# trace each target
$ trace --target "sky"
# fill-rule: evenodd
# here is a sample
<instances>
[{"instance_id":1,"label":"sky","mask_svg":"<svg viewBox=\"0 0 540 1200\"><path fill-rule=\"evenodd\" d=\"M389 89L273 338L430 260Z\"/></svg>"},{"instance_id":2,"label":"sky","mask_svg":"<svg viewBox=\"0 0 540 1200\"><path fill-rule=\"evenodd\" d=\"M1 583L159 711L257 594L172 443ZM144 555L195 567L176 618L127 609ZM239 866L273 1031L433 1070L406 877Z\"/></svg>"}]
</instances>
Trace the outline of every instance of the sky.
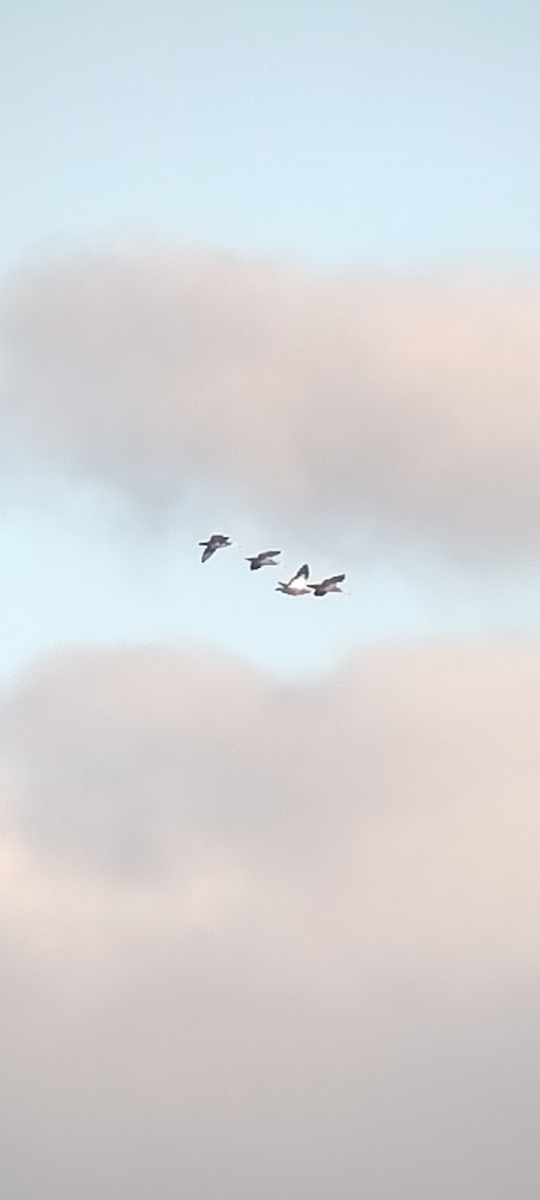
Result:
<instances>
[{"instance_id":1,"label":"sky","mask_svg":"<svg viewBox=\"0 0 540 1200\"><path fill-rule=\"evenodd\" d=\"M4 564L0 653L0 950L4 1195L14 1200L145 1200L174 1197L279 1200L537 1199L540 1173L537 1131L539 954L540 471L539 10L533 3L319 2L97 3L80 10L62 0L5 1L0 19L2 214L0 237L0 544ZM342 595L288 598L274 588L307 560L314 578L345 571ZM250 574L244 556L280 546L281 566ZM235 544L201 565L199 542L217 531Z\"/></svg>"}]
</instances>

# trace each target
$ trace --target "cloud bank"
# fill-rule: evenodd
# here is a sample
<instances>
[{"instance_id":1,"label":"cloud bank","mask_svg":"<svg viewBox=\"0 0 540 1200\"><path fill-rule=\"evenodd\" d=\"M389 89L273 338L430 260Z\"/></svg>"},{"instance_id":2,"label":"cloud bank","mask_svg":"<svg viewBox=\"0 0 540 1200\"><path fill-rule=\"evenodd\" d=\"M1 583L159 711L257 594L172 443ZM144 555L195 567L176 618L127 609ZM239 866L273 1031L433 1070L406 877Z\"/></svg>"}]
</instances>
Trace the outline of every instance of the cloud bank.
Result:
<instances>
[{"instance_id":1,"label":"cloud bank","mask_svg":"<svg viewBox=\"0 0 540 1200\"><path fill-rule=\"evenodd\" d=\"M326 277L299 266L210 254L151 249L130 254L90 255L19 272L4 289L4 350L6 370L3 409L6 426L73 469L86 470L142 499L156 494L175 496L197 484L226 492L254 510L335 528L363 526L423 538L476 557L535 549L540 541L540 402L540 290L538 280L470 273L409 277L360 272Z\"/></svg>"},{"instance_id":2,"label":"cloud bank","mask_svg":"<svg viewBox=\"0 0 540 1200\"><path fill-rule=\"evenodd\" d=\"M0 1032L4 1194L50 1200L171 1200L175 1197L294 1200L394 1200L469 1197L536 1200L540 1179L537 1127L540 853L540 655L527 644L465 648L434 646L365 655L315 686L282 686L234 660L149 650L60 655L35 668L4 697L0 714L0 973L4 1000Z\"/></svg>"}]
</instances>

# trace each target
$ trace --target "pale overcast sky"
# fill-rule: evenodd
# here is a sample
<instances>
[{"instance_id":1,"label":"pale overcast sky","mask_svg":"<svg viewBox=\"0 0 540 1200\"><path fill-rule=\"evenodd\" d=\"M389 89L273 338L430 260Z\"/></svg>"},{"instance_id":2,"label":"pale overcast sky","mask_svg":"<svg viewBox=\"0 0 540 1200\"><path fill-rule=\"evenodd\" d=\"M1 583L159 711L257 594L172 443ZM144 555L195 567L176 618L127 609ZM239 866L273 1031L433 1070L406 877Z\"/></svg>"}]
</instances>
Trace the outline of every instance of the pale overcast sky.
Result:
<instances>
[{"instance_id":1,"label":"pale overcast sky","mask_svg":"<svg viewBox=\"0 0 540 1200\"><path fill-rule=\"evenodd\" d=\"M538 1129L540 594L540 162L538 152L540 9L531 2L241 2L5 0L0 17L0 288L1 356L0 553L3 561L0 724L0 1153L3 1200L538 1200ZM308 560L314 576L346 571L345 594L322 599L280 596L274 586ZM199 541L219 530L239 543L201 566ZM271 547L282 549L281 567L250 574L243 556Z\"/></svg>"}]
</instances>

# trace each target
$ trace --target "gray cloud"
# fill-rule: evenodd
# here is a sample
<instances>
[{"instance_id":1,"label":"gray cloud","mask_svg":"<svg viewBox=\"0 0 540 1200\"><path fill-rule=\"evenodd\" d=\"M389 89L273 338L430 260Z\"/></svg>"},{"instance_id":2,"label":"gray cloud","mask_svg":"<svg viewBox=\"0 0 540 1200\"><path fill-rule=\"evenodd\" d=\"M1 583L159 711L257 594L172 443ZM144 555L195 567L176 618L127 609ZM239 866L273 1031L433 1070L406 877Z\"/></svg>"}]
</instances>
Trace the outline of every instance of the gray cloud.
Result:
<instances>
[{"instance_id":1,"label":"gray cloud","mask_svg":"<svg viewBox=\"0 0 540 1200\"><path fill-rule=\"evenodd\" d=\"M439 646L378 652L352 661L319 685L281 686L237 662L149 650L65 655L38 666L3 699L0 727L0 971L4 1013L0 1027L4 1194L48 1200L145 1200L177 1197L282 1200L354 1200L362 1193L375 1200L536 1197L540 1180L537 1127L540 884L538 880L540 755L540 655L526 644L474 648Z\"/></svg>"},{"instance_id":2,"label":"gray cloud","mask_svg":"<svg viewBox=\"0 0 540 1200\"><path fill-rule=\"evenodd\" d=\"M540 527L539 290L537 280L468 273L410 278L368 273L324 277L299 266L152 249L129 255L94 255L19 273L4 290L4 336L7 376L4 407L5 420L35 446L141 496L175 494L201 480L258 510L287 513L291 522L316 521L334 528L361 524L385 531L400 530L481 555L538 545Z\"/></svg>"}]
</instances>

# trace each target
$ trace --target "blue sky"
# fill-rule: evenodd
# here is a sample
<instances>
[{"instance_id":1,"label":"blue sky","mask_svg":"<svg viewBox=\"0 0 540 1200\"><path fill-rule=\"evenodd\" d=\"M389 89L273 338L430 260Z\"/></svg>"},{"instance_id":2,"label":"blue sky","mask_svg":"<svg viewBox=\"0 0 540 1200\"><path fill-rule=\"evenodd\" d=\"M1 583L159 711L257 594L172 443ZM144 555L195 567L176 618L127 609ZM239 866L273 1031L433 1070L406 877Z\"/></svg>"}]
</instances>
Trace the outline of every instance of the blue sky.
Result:
<instances>
[{"instance_id":1,"label":"blue sky","mask_svg":"<svg viewBox=\"0 0 540 1200\"><path fill-rule=\"evenodd\" d=\"M365 268L412 272L454 264L462 270L500 264L535 270L540 259L537 117L540 101L537 54L540 13L532 4L346 3L239 4L228 0L213 3L99 4L23 3L4 5L0 59L3 124L0 148L4 167L0 264L6 278L22 266L99 246L126 246L151 236L167 246L218 247L241 254L303 260L323 270ZM536 627L537 580L531 568L481 579L453 568L443 552L370 546L369 559L345 563L354 595L337 611L286 616L286 628L276 627L275 596L259 592L254 610L244 606L245 580L220 564L231 589L226 602L196 571L188 536L179 543L174 533L185 518L177 511L156 537L148 537L123 510L124 500L69 474L41 500L6 497L0 533L13 578L2 663L9 672L38 651L67 641L192 638L225 644L280 669L323 665L352 644L389 637ZM245 508L233 516L255 539L273 542L272 529ZM224 521L207 502L189 521L189 539ZM312 552L293 537L289 553L292 567Z\"/></svg>"},{"instance_id":2,"label":"blue sky","mask_svg":"<svg viewBox=\"0 0 540 1200\"><path fill-rule=\"evenodd\" d=\"M528 263L539 261L537 119L540 91L537 68L538 8L533 3L341 3L241 4L226 0L211 3L101 4L75 8L65 2L4 4L2 48L2 104L10 119L2 127L2 156L5 167L2 261L7 265L37 250L145 229L176 239L303 256L326 263L370 262L410 266L451 258L516 257Z\"/></svg>"}]
</instances>

